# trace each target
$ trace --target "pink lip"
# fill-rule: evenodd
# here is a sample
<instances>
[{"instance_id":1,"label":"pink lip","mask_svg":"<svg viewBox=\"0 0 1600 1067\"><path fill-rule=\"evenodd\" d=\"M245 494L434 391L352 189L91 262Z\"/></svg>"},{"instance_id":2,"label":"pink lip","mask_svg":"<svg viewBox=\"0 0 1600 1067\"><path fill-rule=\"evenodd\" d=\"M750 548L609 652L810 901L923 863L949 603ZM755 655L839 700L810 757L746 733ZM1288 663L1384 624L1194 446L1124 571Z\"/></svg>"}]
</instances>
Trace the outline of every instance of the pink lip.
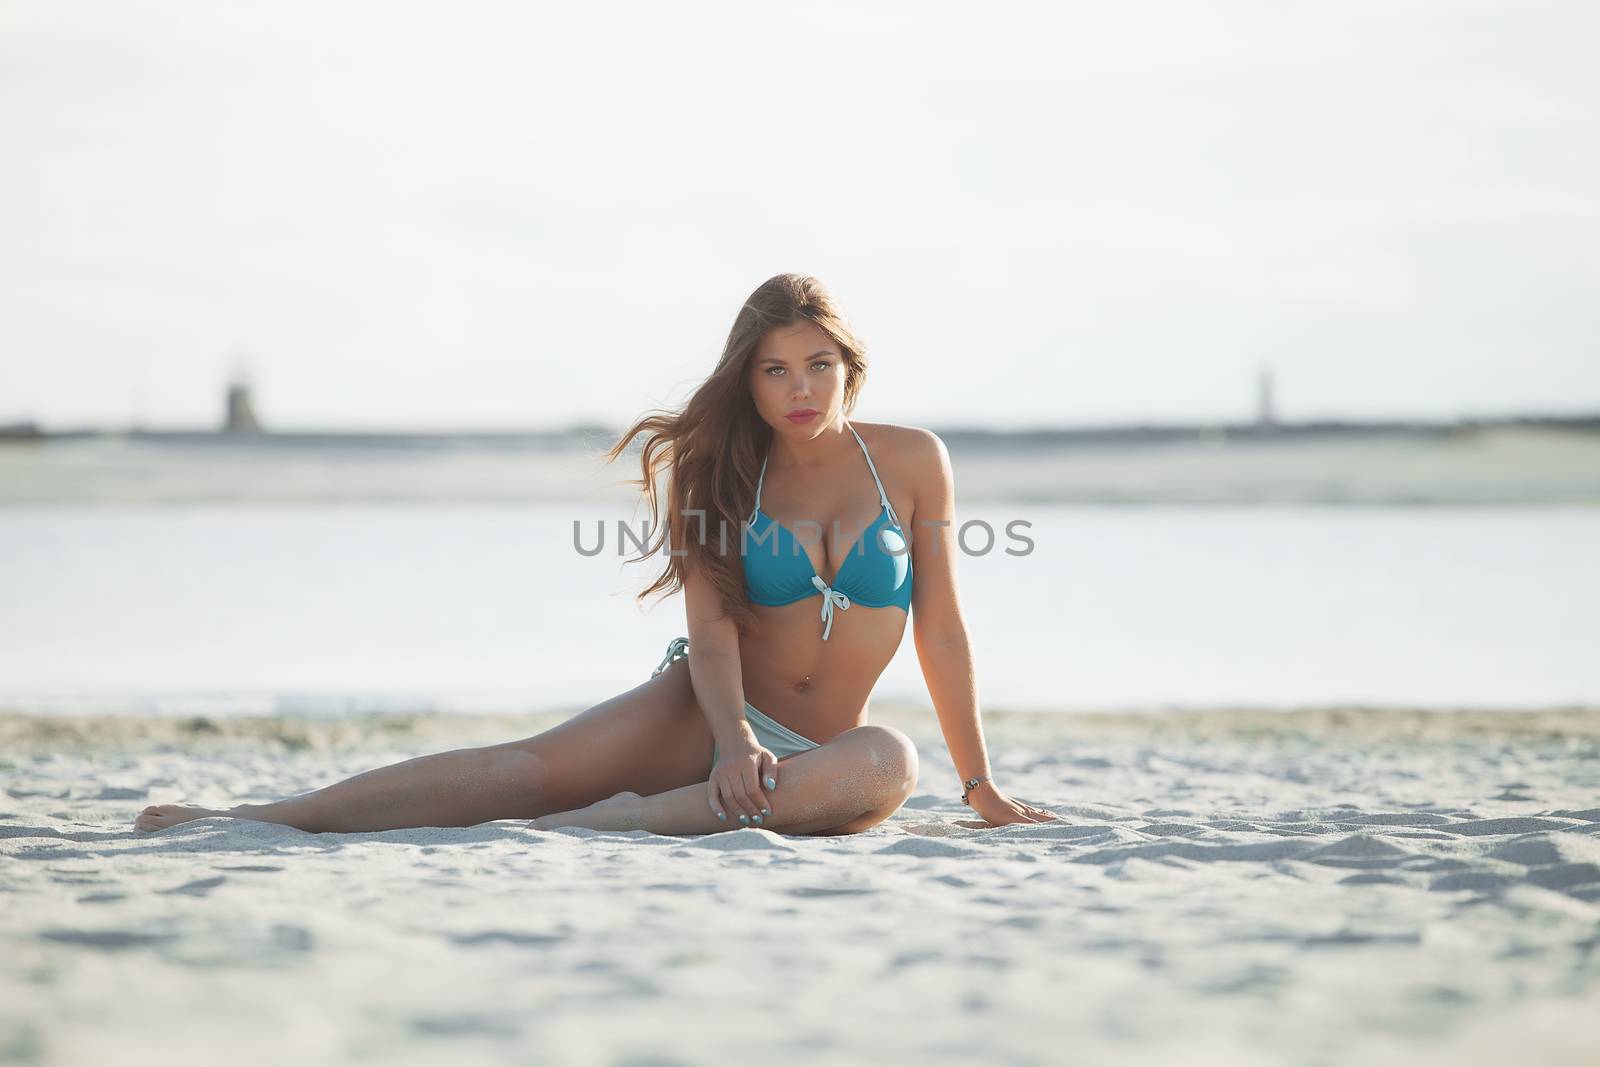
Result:
<instances>
[{"instance_id":1,"label":"pink lip","mask_svg":"<svg viewBox=\"0 0 1600 1067\"><path fill-rule=\"evenodd\" d=\"M802 410L789 413L785 416L792 421L801 422L808 421L813 418L819 413L811 409L804 409Z\"/></svg>"}]
</instances>

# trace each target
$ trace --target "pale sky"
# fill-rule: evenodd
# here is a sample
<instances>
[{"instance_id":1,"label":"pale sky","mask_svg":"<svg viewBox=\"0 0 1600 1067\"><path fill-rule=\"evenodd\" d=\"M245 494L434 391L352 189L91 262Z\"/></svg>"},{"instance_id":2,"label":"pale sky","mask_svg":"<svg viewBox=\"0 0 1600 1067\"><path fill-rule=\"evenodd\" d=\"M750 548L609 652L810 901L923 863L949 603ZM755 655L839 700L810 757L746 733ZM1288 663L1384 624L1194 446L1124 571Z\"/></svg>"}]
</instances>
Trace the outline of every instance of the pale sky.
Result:
<instances>
[{"instance_id":1,"label":"pale sky","mask_svg":"<svg viewBox=\"0 0 1600 1067\"><path fill-rule=\"evenodd\" d=\"M1248 418L1258 363L1275 366L1280 417L1392 417L1600 409L1600 9L1588 3L842 4L36 3L0 6L0 423L205 425L216 421L230 369L248 366L264 422L280 428L532 428L592 419L617 425L650 405L675 403L713 366L743 297L769 275L788 270L816 274L837 293L875 363L857 417L927 425Z\"/></svg>"}]
</instances>

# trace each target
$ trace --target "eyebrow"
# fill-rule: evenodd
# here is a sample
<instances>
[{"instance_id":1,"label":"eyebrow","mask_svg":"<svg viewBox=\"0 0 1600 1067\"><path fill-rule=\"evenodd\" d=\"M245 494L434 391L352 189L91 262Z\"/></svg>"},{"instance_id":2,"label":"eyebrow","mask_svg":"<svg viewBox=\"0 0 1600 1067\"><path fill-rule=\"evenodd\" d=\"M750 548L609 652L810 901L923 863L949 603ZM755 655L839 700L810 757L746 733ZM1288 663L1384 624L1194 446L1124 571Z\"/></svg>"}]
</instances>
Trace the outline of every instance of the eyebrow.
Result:
<instances>
[{"instance_id":1,"label":"eyebrow","mask_svg":"<svg viewBox=\"0 0 1600 1067\"><path fill-rule=\"evenodd\" d=\"M806 359L810 360L825 355L832 355L837 357L838 353L831 349L824 349L813 353ZM785 361L775 356L770 355L761 358L760 362L767 364L772 364L783 365Z\"/></svg>"}]
</instances>

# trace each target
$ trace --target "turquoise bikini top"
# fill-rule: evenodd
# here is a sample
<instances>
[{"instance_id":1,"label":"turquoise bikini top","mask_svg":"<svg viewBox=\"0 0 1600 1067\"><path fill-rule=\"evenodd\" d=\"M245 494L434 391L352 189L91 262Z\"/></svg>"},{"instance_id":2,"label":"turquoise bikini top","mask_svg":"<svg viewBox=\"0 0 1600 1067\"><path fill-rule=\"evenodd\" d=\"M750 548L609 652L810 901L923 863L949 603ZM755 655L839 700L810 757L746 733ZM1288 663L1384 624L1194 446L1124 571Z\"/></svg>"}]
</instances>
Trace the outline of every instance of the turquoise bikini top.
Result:
<instances>
[{"instance_id":1,"label":"turquoise bikini top","mask_svg":"<svg viewBox=\"0 0 1600 1067\"><path fill-rule=\"evenodd\" d=\"M854 428L850 427L864 454L878 490L882 512L846 555L831 587L817 574L801 542L789 529L760 511L760 495L768 460L764 458L756 490L755 506L744 528L743 568L748 596L753 603L776 607L821 594L822 640L829 638L835 609L848 609L853 602L870 607L898 606L909 614L912 591L912 568L907 543L866 446Z\"/></svg>"}]
</instances>

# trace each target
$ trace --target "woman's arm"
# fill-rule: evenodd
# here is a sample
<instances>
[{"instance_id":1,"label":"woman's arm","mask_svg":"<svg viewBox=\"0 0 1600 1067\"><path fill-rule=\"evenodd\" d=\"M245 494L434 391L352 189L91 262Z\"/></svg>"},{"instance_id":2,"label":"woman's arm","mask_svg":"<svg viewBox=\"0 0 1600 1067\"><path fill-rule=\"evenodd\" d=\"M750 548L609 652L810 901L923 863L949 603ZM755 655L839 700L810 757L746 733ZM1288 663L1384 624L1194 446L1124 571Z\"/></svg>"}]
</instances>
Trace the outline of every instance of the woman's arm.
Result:
<instances>
[{"instance_id":1,"label":"woman's arm","mask_svg":"<svg viewBox=\"0 0 1600 1067\"><path fill-rule=\"evenodd\" d=\"M761 744L745 716L739 636L736 623L723 610L719 594L700 569L690 565L685 574L685 598L689 646L688 656L691 685L697 702L707 720L720 753L706 784L706 801L720 820L726 820L728 808L743 821L759 825L763 816L772 810L765 790L777 788L777 756Z\"/></svg>"},{"instance_id":2,"label":"woman's arm","mask_svg":"<svg viewBox=\"0 0 1600 1067\"><path fill-rule=\"evenodd\" d=\"M689 662L692 687L697 701L707 719L715 740L724 749L733 748L747 733L753 741L754 735L744 714L744 698L738 632L734 620L723 612L718 593L700 569L690 565L686 572L684 589L689 643Z\"/></svg>"},{"instance_id":3,"label":"woman's arm","mask_svg":"<svg viewBox=\"0 0 1600 1067\"><path fill-rule=\"evenodd\" d=\"M966 625L960 609L956 578L957 541L953 472L944 442L930 431L916 430L910 463L914 470L914 514L910 536L913 572L912 617L914 645L936 713L960 781L991 775L980 718L976 677ZM991 824L1053 819L1055 814L1006 798L991 778L967 794L970 805Z\"/></svg>"}]
</instances>

